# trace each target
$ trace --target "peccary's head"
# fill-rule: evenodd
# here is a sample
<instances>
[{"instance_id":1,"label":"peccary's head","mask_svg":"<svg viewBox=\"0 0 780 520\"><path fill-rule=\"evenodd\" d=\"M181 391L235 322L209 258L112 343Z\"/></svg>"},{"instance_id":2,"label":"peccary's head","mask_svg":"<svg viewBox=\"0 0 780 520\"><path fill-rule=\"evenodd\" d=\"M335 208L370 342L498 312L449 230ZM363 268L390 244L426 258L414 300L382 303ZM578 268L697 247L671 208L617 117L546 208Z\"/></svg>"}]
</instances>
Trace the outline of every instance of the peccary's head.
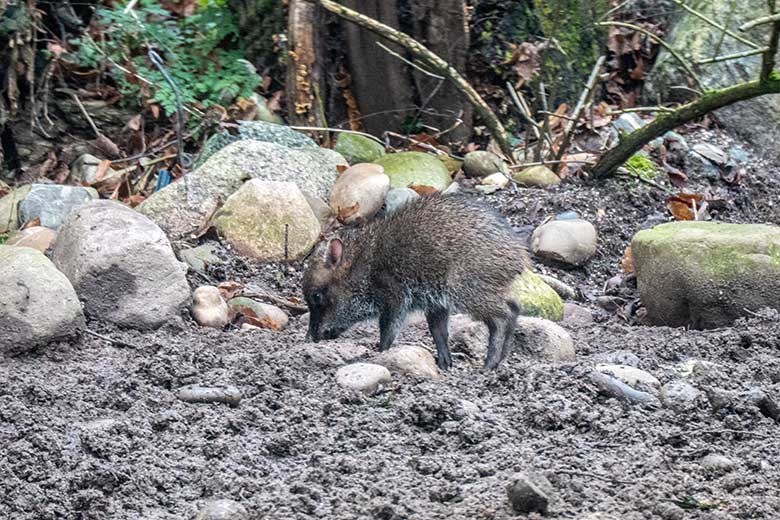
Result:
<instances>
[{"instance_id":1,"label":"peccary's head","mask_svg":"<svg viewBox=\"0 0 780 520\"><path fill-rule=\"evenodd\" d=\"M303 293L310 312L309 326L307 338L315 342L324 339L334 339L354 324L371 316L371 308L367 287L367 270L366 259L357 257L350 249L356 246L355 242L334 238L316 248L309 261L303 277Z\"/></svg>"}]
</instances>

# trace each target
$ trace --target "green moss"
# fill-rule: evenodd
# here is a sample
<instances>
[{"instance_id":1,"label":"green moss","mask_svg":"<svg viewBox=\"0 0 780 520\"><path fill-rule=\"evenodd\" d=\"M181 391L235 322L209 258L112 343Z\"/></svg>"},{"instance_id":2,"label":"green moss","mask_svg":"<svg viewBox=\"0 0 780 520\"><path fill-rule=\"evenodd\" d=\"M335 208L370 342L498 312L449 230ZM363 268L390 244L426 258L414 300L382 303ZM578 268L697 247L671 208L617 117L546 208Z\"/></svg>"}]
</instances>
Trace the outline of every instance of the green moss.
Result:
<instances>
[{"instance_id":1,"label":"green moss","mask_svg":"<svg viewBox=\"0 0 780 520\"><path fill-rule=\"evenodd\" d=\"M0 234L0 245L4 244L8 239L9 238L8 234Z\"/></svg>"},{"instance_id":2,"label":"green moss","mask_svg":"<svg viewBox=\"0 0 780 520\"><path fill-rule=\"evenodd\" d=\"M543 318L554 321L559 321L563 319L563 303L559 295L540 278L531 271L526 271L515 279L510 290L511 297L519 304L521 315Z\"/></svg>"},{"instance_id":3,"label":"green moss","mask_svg":"<svg viewBox=\"0 0 780 520\"><path fill-rule=\"evenodd\" d=\"M400 152L385 155L373 162L384 167L384 173L390 178L391 188L403 188L412 185L432 186L441 192L448 187L452 180L450 174L442 161L431 155L420 152Z\"/></svg>"},{"instance_id":4,"label":"green moss","mask_svg":"<svg viewBox=\"0 0 780 520\"><path fill-rule=\"evenodd\" d=\"M646 180L652 180L658 175L658 170L655 164L647 157L639 154L634 154L625 164L625 166L631 175Z\"/></svg>"}]
</instances>

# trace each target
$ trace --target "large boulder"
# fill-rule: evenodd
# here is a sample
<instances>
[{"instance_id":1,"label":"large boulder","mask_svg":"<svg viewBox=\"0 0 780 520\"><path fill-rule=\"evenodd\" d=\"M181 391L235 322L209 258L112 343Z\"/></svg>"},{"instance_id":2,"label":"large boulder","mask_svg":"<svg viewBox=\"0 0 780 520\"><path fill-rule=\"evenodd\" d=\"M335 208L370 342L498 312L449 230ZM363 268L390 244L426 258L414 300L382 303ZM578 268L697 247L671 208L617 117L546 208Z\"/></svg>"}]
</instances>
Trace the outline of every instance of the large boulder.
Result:
<instances>
[{"instance_id":1,"label":"large boulder","mask_svg":"<svg viewBox=\"0 0 780 520\"><path fill-rule=\"evenodd\" d=\"M194 166L198 168L203 164L213 155L225 147L235 142L249 140L272 143L289 148L307 148L314 149L318 148L317 143L307 136L284 125L261 121L238 121L238 133L231 133L225 130L210 137L199 154Z\"/></svg>"},{"instance_id":2,"label":"large boulder","mask_svg":"<svg viewBox=\"0 0 780 520\"><path fill-rule=\"evenodd\" d=\"M338 216L339 220L345 224L359 223L364 222L372 217L382 208L390 184L388 176L384 174L381 166L368 163L360 163L352 166L342 173L336 181L331 192L330 205L332 212Z\"/></svg>"},{"instance_id":3,"label":"large boulder","mask_svg":"<svg viewBox=\"0 0 780 520\"><path fill-rule=\"evenodd\" d=\"M241 140L223 148L196 170L150 196L136 209L157 223L171 238L185 237L202 228L220 204L241 187L244 182L249 179L284 182L294 182L306 194L327 200L331 188L337 177L337 165L346 165L346 161L339 155L331 150L316 148L291 148L273 143L249 140Z\"/></svg>"},{"instance_id":4,"label":"large boulder","mask_svg":"<svg viewBox=\"0 0 780 520\"><path fill-rule=\"evenodd\" d=\"M73 335L85 325L81 304L69 280L57 270L50 260L40 252L32 248L4 246L0 245L0 319L0 354L13 353L24 351L56 339Z\"/></svg>"},{"instance_id":5,"label":"large boulder","mask_svg":"<svg viewBox=\"0 0 780 520\"><path fill-rule=\"evenodd\" d=\"M708 328L729 325L736 318L765 307L780 308L780 227L755 224L726 224L710 222L672 222L639 232L632 241L631 248L641 296L649 321L660 325Z\"/></svg>"},{"instance_id":6,"label":"large boulder","mask_svg":"<svg viewBox=\"0 0 780 520\"><path fill-rule=\"evenodd\" d=\"M67 276L84 302L87 314L118 324L141 329L158 327L180 315L190 298L190 289L185 277L186 266L177 260L167 238L160 228L145 216L117 202L102 200L88 203L70 214L61 227L52 250L53 263Z\"/></svg>"},{"instance_id":7,"label":"large boulder","mask_svg":"<svg viewBox=\"0 0 780 520\"><path fill-rule=\"evenodd\" d=\"M433 156L422 152L400 152L382 156L374 162L384 167L384 172L390 179L390 185L394 188L405 188L411 186L428 186L443 191L451 184L452 178L444 163Z\"/></svg>"},{"instance_id":8,"label":"large boulder","mask_svg":"<svg viewBox=\"0 0 780 520\"><path fill-rule=\"evenodd\" d=\"M265 181L254 179L244 184L237 192L230 196L214 220L217 231L239 254L263 261L297 260L309 252L318 239L321 231L320 223L300 189L294 183Z\"/></svg>"},{"instance_id":9,"label":"large boulder","mask_svg":"<svg viewBox=\"0 0 780 520\"><path fill-rule=\"evenodd\" d=\"M756 150L761 150L769 157L776 157L780 152L780 95L767 95L725 107L717 111L718 120L753 144ZM678 8L677 21L670 35L665 38L672 48L683 54L689 63L714 57L714 48L718 55L727 55L744 51L747 47L730 37L724 37L722 31L705 23L696 16ZM733 60L723 61L697 67L697 73L706 90L726 87L741 82L758 79L762 60L760 54ZM662 48L650 75L648 85L648 98L657 103L659 95L663 101L686 101L687 90L669 87L688 84L686 73L675 58L667 51ZM736 3L732 0L710 0L696 3L696 9L711 19L721 21L732 21L736 26L766 12L766 0L742 0ZM769 25L760 25L742 34L760 44L768 40Z\"/></svg>"}]
</instances>

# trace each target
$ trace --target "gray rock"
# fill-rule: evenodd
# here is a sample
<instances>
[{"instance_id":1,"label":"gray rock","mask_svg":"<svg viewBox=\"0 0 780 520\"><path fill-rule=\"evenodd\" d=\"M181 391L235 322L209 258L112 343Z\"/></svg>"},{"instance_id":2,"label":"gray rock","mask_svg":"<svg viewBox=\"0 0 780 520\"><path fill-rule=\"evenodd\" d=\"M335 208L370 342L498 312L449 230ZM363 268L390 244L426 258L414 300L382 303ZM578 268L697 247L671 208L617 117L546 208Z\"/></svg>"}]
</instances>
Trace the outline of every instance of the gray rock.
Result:
<instances>
[{"instance_id":1,"label":"gray rock","mask_svg":"<svg viewBox=\"0 0 780 520\"><path fill-rule=\"evenodd\" d=\"M774 158L780 155L780 95L766 95L722 108L715 113L718 120L727 128L737 133L765 156ZM722 31L702 22L696 15L677 9L676 23L665 39L672 49L684 49L687 62L692 63L713 57L713 49L717 49L717 55L727 55L744 51L744 45L735 39L723 37ZM669 87L685 84L689 76L672 54L662 48L646 84L647 98L656 104L659 99L665 102L683 102L689 100L691 95L684 90ZM760 54L746 57L709 64L697 71L699 77L703 84L699 88L703 91L731 86L744 81L754 80L758 77L762 61ZM738 5L740 13L764 13L767 5L765 0L742 0L737 4L730 0L713 0L696 4L696 10L712 20L726 20L735 15L734 7ZM760 25L745 32L744 36L759 42L765 41L768 33L766 25Z\"/></svg>"},{"instance_id":2,"label":"gray rock","mask_svg":"<svg viewBox=\"0 0 780 520\"><path fill-rule=\"evenodd\" d=\"M320 224L321 228L324 229L327 227L334 215L329 205L320 198L315 196L308 195L304 192L304 196Z\"/></svg>"},{"instance_id":3,"label":"gray rock","mask_svg":"<svg viewBox=\"0 0 780 520\"><path fill-rule=\"evenodd\" d=\"M232 407L237 407L242 398L242 394L238 388L230 385L224 386L212 386L188 385L179 389L176 394L177 398L183 401L191 403L218 403L227 404Z\"/></svg>"},{"instance_id":4,"label":"gray rock","mask_svg":"<svg viewBox=\"0 0 780 520\"><path fill-rule=\"evenodd\" d=\"M516 343L519 338L525 352L529 352L537 358L550 362L566 362L575 360L575 352L573 340L568 332L554 322L540 318L519 317L515 331Z\"/></svg>"},{"instance_id":5,"label":"gray rock","mask_svg":"<svg viewBox=\"0 0 780 520\"><path fill-rule=\"evenodd\" d=\"M631 366L607 364L601 364L596 367L597 371L611 376L634 388L638 388L656 395L659 393L661 385L657 378L645 371Z\"/></svg>"},{"instance_id":6,"label":"gray rock","mask_svg":"<svg viewBox=\"0 0 780 520\"><path fill-rule=\"evenodd\" d=\"M694 386L687 382L682 380L677 380L666 384L661 388L660 395L660 399L663 405L679 413L686 413L696 409L696 403L701 393Z\"/></svg>"},{"instance_id":7,"label":"gray rock","mask_svg":"<svg viewBox=\"0 0 780 520\"><path fill-rule=\"evenodd\" d=\"M453 352L460 352L465 354L475 360L483 360L486 353L488 338L488 330L484 323L478 322L474 320L469 316L464 314L455 314L450 317L449 322L449 335L450 347Z\"/></svg>"},{"instance_id":8,"label":"gray rock","mask_svg":"<svg viewBox=\"0 0 780 520\"><path fill-rule=\"evenodd\" d=\"M564 313L562 323L569 325L586 325L594 323L594 316L590 310L579 305L566 302L568 303L564 303Z\"/></svg>"},{"instance_id":9,"label":"gray rock","mask_svg":"<svg viewBox=\"0 0 780 520\"><path fill-rule=\"evenodd\" d=\"M139 213L117 202L104 200L90 202L73 212L64 222L52 249L52 258L55 264L68 278L85 304L87 314L124 326L138 328L156 328L172 320L178 319L190 300L190 289L185 277L186 267L176 259L168 239L159 227Z\"/></svg>"},{"instance_id":10,"label":"gray rock","mask_svg":"<svg viewBox=\"0 0 780 520\"><path fill-rule=\"evenodd\" d=\"M307 343L301 347L304 352L304 356L309 359L316 365L327 367L341 367L347 364L353 363L367 356L370 352L368 348L359 344L350 342L338 341L339 342L311 343Z\"/></svg>"},{"instance_id":11,"label":"gray rock","mask_svg":"<svg viewBox=\"0 0 780 520\"><path fill-rule=\"evenodd\" d=\"M330 196L330 208L343 224L362 223L374 216L381 208L385 201L385 197L390 188L390 178L384 174L382 166L366 163L362 163L350 167L339 176L333 186Z\"/></svg>"},{"instance_id":12,"label":"gray rock","mask_svg":"<svg viewBox=\"0 0 780 520\"><path fill-rule=\"evenodd\" d=\"M398 345L378 354L373 361L383 366L391 371L423 378L436 379L440 377L440 374L433 356L429 351L421 347L413 345Z\"/></svg>"},{"instance_id":13,"label":"gray rock","mask_svg":"<svg viewBox=\"0 0 780 520\"><path fill-rule=\"evenodd\" d=\"M673 131L670 131L663 135L664 140L670 143L670 148L683 151L688 151L690 147L685 137L678 133Z\"/></svg>"},{"instance_id":14,"label":"gray rock","mask_svg":"<svg viewBox=\"0 0 780 520\"><path fill-rule=\"evenodd\" d=\"M534 253L543 258L557 261L576 266L586 263L596 253L597 233L592 224L584 220L553 220L540 226L534 231L531 241L531 248Z\"/></svg>"},{"instance_id":15,"label":"gray rock","mask_svg":"<svg viewBox=\"0 0 780 520\"><path fill-rule=\"evenodd\" d=\"M697 153L705 158L718 165L723 166L728 162L728 154L718 147L708 143L698 143L691 148Z\"/></svg>"},{"instance_id":16,"label":"gray rock","mask_svg":"<svg viewBox=\"0 0 780 520\"><path fill-rule=\"evenodd\" d=\"M493 153L488 151L472 151L465 155L462 168L467 177L478 178L482 178L498 172L509 174L509 169L500 157Z\"/></svg>"},{"instance_id":17,"label":"gray rock","mask_svg":"<svg viewBox=\"0 0 780 520\"><path fill-rule=\"evenodd\" d=\"M537 473L518 473L512 476L507 488L508 497L513 509L517 512L526 514L531 513L539 513L543 515L547 514L554 494L554 490L552 485L544 475Z\"/></svg>"},{"instance_id":18,"label":"gray rock","mask_svg":"<svg viewBox=\"0 0 780 520\"><path fill-rule=\"evenodd\" d=\"M0 233L6 233L10 231L14 231L19 229L18 209L20 205L31 189L31 185L25 185L11 191L11 192L0 198Z\"/></svg>"},{"instance_id":19,"label":"gray rock","mask_svg":"<svg viewBox=\"0 0 780 520\"><path fill-rule=\"evenodd\" d=\"M102 179L98 179L97 176L101 159L91 154L86 153L81 155L74 161L70 164L70 174L69 178L76 183L81 184L92 185L99 182L112 181L117 181L122 174L122 171L110 169L109 167L106 171Z\"/></svg>"},{"instance_id":20,"label":"gray rock","mask_svg":"<svg viewBox=\"0 0 780 520\"><path fill-rule=\"evenodd\" d=\"M213 135L205 144L194 165L196 169L205 163L211 156L233 143L247 140L271 143L288 148L309 148L314 149L318 148L317 143L307 136L284 125L276 124L263 121L238 121L238 132L236 136L226 131Z\"/></svg>"},{"instance_id":21,"label":"gray rock","mask_svg":"<svg viewBox=\"0 0 780 520\"><path fill-rule=\"evenodd\" d=\"M694 150L689 150L684 157L684 162L685 170L690 177L699 178L704 178L712 181L716 181L721 178L721 170L717 165Z\"/></svg>"},{"instance_id":22,"label":"gray rock","mask_svg":"<svg viewBox=\"0 0 780 520\"><path fill-rule=\"evenodd\" d=\"M609 374L593 369L590 374L590 379L595 385L600 393L612 398L631 403L638 403L657 404L658 400L655 396L649 393L635 389L619 379Z\"/></svg>"},{"instance_id":23,"label":"gray rock","mask_svg":"<svg viewBox=\"0 0 780 520\"><path fill-rule=\"evenodd\" d=\"M598 354L593 358L601 364L610 365L621 365L633 367L638 367L640 363L639 357L635 354L629 351L623 350L617 350Z\"/></svg>"},{"instance_id":24,"label":"gray rock","mask_svg":"<svg viewBox=\"0 0 780 520\"><path fill-rule=\"evenodd\" d=\"M391 382L391 375L387 368L380 365L368 363L354 363L340 368L336 373L336 380L339 385L348 390L368 395L372 395L378 390L381 385Z\"/></svg>"},{"instance_id":25,"label":"gray rock","mask_svg":"<svg viewBox=\"0 0 780 520\"><path fill-rule=\"evenodd\" d=\"M634 237L631 246L640 295L647 312L647 320L651 323L673 327L688 326L701 329L729 325L737 318L751 311L756 312L766 307L780 309L780 227L755 224L723 224L712 222L674 222L641 231Z\"/></svg>"},{"instance_id":26,"label":"gray rock","mask_svg":"<svg viewBox=\"0 0 780 520\"><path fill-rule=\"evenodd\" d=\"M235 501L226 499L208 501L200 510L195 520L249 520L249 516L247 510L239 503Z\"/></svg>"},{"instance_id":27,"label":"gray rock","mask_svg":"<svg viewBox=\"0 0 780 520\"><path fill-rule=\"evenodd\" d=\"M0 355L26 351L54 340L74 335L85 326L81 304L69 280L57 270L50 260L39 251L26 247L14 247L0 245Z\"/></svg>"},{"instance_id":28,"label":"gray rock","mask_svg":"<svg viewBox=\"0 0 780 520\"><path fill-rule=\"evenodd\" d=\"M193 248L183 249L179 250L179 258L195 271L202 274L206 274L207 266L222 264L222 260L214 254L215 247L211 245L205 244Z\"/></svg>"},{"instance_id":29,"label":"gray rock","mask_svg":"<svg viewBox=\"0 0 780 520\"><path fill-rule=\"evenodd\" d=\"M419 194L413 190L408 188L392 188L387 193L385 200L385 211L388 215L393 213L401 207L414 199L419 198Z\"/></svg>"},{"instance_id":30,"label":"gray rock","mask_svg":"<svg viewBox=\"0 0 780 520\"><path fill-rule=\"evenodd\" d=\"M734 461L727 457L717 454L709 454L702 459L700 463L703 470L710 473L721 475L733 471L736 467Z\"/></svg>"},{"instance_id":31,"label":"gray rock","mask_svg":"<svg viewBox=\"0 0 780 520\"><path fill-rule=\"evenodd\" d=\"M750 157L748 153L745 149L738 145L734 145L729 148L728 152L729 160L739 165L743 164L749 161Z\"/></svg>"},{"instance_id":32,"label":"gray rock","mask_svg":"<svg viewBox=\"0 0 780 520\"><path fill-rule=\"evenodd\" d=\"M214 219L214 225L221 237L239 254L262 261L276 261L300 259L309 252L319 238L321 230L320 224L303 194L294 183L266 181L252 179L244 184L240 189L230 196Z\"/></svg>"},{"instance_id":33,"label":"gray rock","mask_svg":"<svg viewBox=\"0 0 780 520\"><path fill-rule=\"evenodd\" d=\"M96 192L82 187L58 185L54 184L33 184L30 191L19 206L19 223L23 224L34 219L40 219L40 225L55 230L59 229L65 219L71 212L94 199L98 198Z\"/></svg>"},{"instance_id":34,"label":"gray rock","mask_svg":"<svg viewBox=\"0 0 780 520\"><path fill-rule=\"evenodd\" d=\"M152 219L172 238L187 237L205 226L209 217L215 213L219 204L223 203L249 179L295 183L304 194L327 200L331 188L337 177L337 165L346 165L346 161L333 151L319 148L293 149L276 144L249 140L231 144L215 154L198 169L153 194L138 206L137 210Z\"/></svg>"},{"instance_id":35,"label":"gray rock","mask_svg":"<svg viewBox=\"0 0 780 520\"><path fill-rule=\"evenodd\" d=\"M449 185L442 193L442 194L447 195L455 194L460 192L460 184L456 181L452 181Z\"/></svg>"},{"instance_id":36,"label":"gray rock","mask_svg":"<svg viewBox=\"0 0 780 520\"><path fill-rule=\"evenodd\" d=\"M532 187L545 187L557 185L561 182L560 177L547 167L542 165L527 168L523 170L515 172L512 177L517 182L525 186Z\"/></svg>"},{"instance_id":37,"label":"gray rock","mask_svg":"<svg viewBox=\"0 0 780 520\"><path fill-rule=\"evenodd\" d=\"M624 135L630 134L646 125L646 122L637 114L632 112L628 112L620 115L612 124L619 134Z\"/></svg>"},{"instance_id":38,"label":"gray rock","mask_svg":"<svg viewBox=\"0 0 780 520\"><path fill-rule=\"evenodd\" d=\"M192 316L199 325L209 327L222 328L229 323L228 306L221 296L218 288L213 286L200 286L193 293L193 299Z\"/></svg>"}]
</instances>

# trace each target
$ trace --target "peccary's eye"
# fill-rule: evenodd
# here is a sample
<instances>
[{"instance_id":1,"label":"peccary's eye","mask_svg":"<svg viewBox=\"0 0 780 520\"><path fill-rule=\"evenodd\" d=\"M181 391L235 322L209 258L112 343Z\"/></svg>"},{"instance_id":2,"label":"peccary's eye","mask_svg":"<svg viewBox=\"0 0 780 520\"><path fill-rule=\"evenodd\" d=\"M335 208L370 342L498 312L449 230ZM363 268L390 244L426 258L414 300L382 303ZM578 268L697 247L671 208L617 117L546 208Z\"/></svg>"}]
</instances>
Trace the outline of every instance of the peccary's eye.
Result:
<instances>
[{"instance_id":1,"label":"peccary's eye","mask_svg":"<svg viewBox=\"0 0 780 520\"><path fill-rule=\"evenodd\" d=\"M312 305L317 306L321 305L323 297L323 296L321 291L317 291L311 295L310 300Z\"/></svg>"}]
</instances>

